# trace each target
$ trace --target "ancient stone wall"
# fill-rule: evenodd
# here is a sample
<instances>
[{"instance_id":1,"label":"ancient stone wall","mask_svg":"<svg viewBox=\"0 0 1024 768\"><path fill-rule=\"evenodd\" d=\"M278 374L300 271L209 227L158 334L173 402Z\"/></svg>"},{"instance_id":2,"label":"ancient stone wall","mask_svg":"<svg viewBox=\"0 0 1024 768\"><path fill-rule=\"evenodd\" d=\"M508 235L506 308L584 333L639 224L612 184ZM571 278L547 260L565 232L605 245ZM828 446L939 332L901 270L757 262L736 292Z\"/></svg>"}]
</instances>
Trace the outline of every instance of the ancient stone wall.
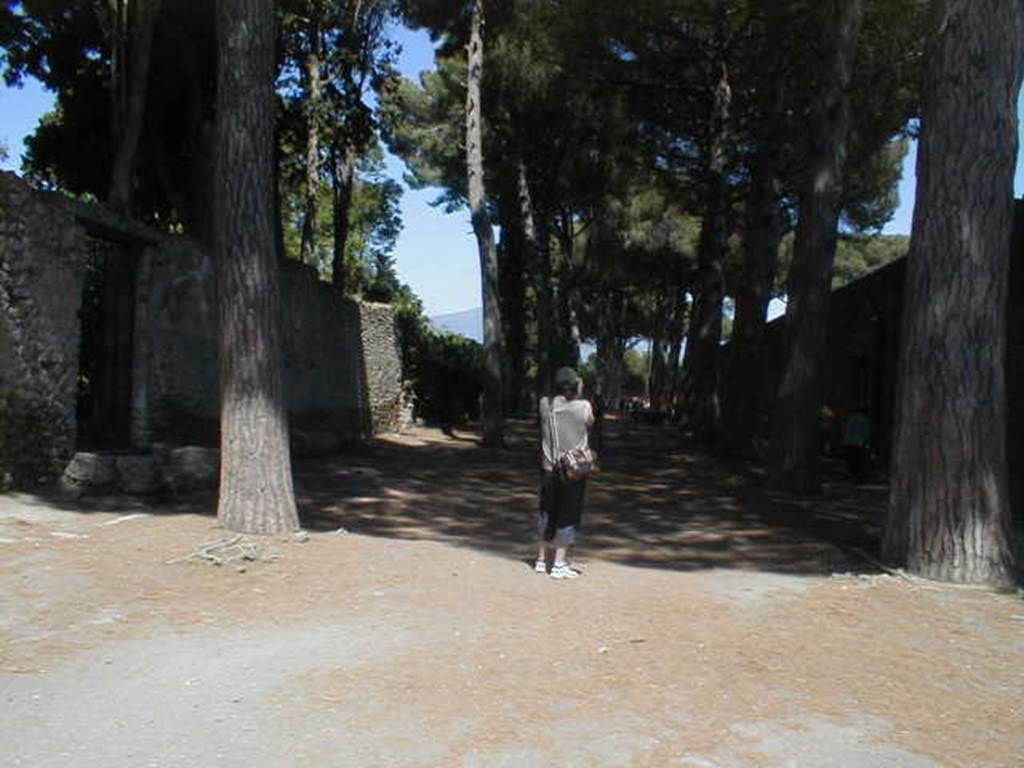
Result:
<instances>
[{"instance_id":1,"label":"ancient stone wall","mask_svg":"<svg viewBox=\"0 0 1024 768\"><path fill-rule=\"evenodd\" d=\"M833 292L831 296L824 402L836 412L840 420L855 407L867 403L872 424L873 441L882 468L888 467L895 416L895 393L906 259L899 259ZM1016 202L1013 239L1008 277L1006 386L1007 390L1007 447L1012 505L1019 519L1024 520L1024 473L1012 471L1024 461L1024 199ZM773 407L784 365L785 325L782 318L770 322L766 341L759 402L761 413L767 417Z\"/></svg>"},{"instance_id":2,"label":"ancient stone wall","mask_svg":"<svg viewBox=\"0 0 1024 768\"><path fill-rule=\"evenodd\" d=\"M164 240L159 246L148 249L142 256L137 278L135 363L137 372L135 399L145 404L137 410L135 443L161 442L217 444L219 413L219 384L217 338L218 320L215 277L212 262L206 253L187 238L175 237Z\"/></svg>"},{"instance_id":3,"label":"ancient stone wall","mask_svg":"<svg viewBox=\"0 0 1024 768\"><path fill-rule=\"evenodd\" d=\"M397 432L402 426L404 405L402 386L401 353L399 346L394 311L390 305L361 303L359 307L363 359L366 370L364 374L372 433Z\"/></svg>"},{"instance_id":4,"label":"ancient stone wall","mask_svg":"<svg viewBox=\"0 0 1024 768\"><path fill-rule=\"evenodd\" d=\"M79 348L79 311L86 259L85 234L68 210L48 196L33 191L14 174L0 172L0 483L29 488L56 480L74 452L76 435L76 394Z\"/></svg>"},{"instance_id":5,"label":"ancient stone wall","mask_svg":"<svg viewBox=\"0 0 1024 768\"><path fill-rule=\"evenodd\" d=\"M333 287L317 279L312 269L295 262L283 262L281 272L284 385L292 427L293 448L298 454L328 450L367 435L397 429L401 403L401 369L393 312L387 305L366 305L341 297ZM136 322L149 328L136 336L150 348L138 351L149 360L136 366L146 369L147 410L146 438L166 442L200 441L215 444L219 409L217 354L217 299L212 261L202 249L183 238L175 238L159 248L146 251L139 270L137 307L147 307L148 320L141 318Z\"/></svg>"},{"instance_id":6,"label":"ancient stone wall","mask_svg":"<svg viewBox=\"0 0 1024 768\"><path fill-rule=\"evenodd\" d=\"M91 269L110 270L128 278L115 292L126 300L115 302L118 347L127 343L128 354L105 367L107 391L117 394L112 407L100 412L104 423L112 412L125 423L122 440L138 451L149 451L156 443L217 445L219 416L218 303L213 260L201 247L183 237L162 235L103 208L32 190L14 174L0 172L0 486L29 488L57 480L76 451L76 430L81 422L79 380L88 367L81 367L83 291ZM287 261L281 270L284 382L292 429L292 453L325 453L366 435L399 429L402 403L401 367L393 311L386 305L363 304L343 297L303 265ZM92 346L104 352L110 348L109 335L93 338ZM90 248L102 250L104 259L90 261ZM120 441L101 450L128 448Z\"/></svg>"}]
</instances>

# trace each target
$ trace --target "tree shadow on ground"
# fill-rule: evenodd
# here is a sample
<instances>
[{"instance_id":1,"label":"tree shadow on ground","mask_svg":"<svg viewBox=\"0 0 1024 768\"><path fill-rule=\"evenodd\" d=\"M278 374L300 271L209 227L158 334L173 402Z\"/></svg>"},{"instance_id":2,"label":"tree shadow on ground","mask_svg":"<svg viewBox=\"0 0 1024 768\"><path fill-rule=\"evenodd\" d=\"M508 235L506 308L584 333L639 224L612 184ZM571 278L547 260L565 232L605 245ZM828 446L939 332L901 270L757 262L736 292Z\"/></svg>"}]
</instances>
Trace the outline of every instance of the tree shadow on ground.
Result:
<instances>
[{"instance_id":1,"label":"tree shadow on ground","mask_svg":"<svg viewBox=\"0 0 1024 768\"><path fill-rule=\"evenodd\" d=\"M837 464L826 463L823 493L809 498L767 491L760 468L751 463L720 461L685 443L673 426L609 420L605 421L601 471L588 482L580 555L634 566L678 570L721 568L813 575L847 571L874 572L884 518L886 487L881 484L852 485ZM293 467L302 526L313 531L347 530L364 535L445 542L531 562L535 552L539 461L535 422L524 420L507 422L507 451L481 449L478 435L462 429L447 437L438 429L415 429L406 434L376 439L346 453L327 458L296 460ZM173 497L135 498L118 494L65 498L58 494L26 495L20 502L79 512L216 515L216 490L204 490Z\"/></svg>"},{"instance_id":2,"label":"tree shadow on ground","mask_svg":"<svg viewBox=\"0 0 1024 768\"><path fill-rule=\"evenodd\" d=\"M674 428L610 420L605 426L602 471L588 482L580 554L634 566L678 570L729 568L812 575L851 570L876 571L868 559L877 553L885 501L884 485L852 486L832 467L821 495L809 499L765 491L757 466L722 462L685 445ZM475 446L462 432L451 439L433 430L416 430L405 436L376 440L359 452L296 465L296 476L303 527L322 531L344 529L366 535L447 542L519 559L531 558L535 550L538 470L535 425L530 421L508 423L508 451L488 451Z\"/></svg>"}]
</instances>

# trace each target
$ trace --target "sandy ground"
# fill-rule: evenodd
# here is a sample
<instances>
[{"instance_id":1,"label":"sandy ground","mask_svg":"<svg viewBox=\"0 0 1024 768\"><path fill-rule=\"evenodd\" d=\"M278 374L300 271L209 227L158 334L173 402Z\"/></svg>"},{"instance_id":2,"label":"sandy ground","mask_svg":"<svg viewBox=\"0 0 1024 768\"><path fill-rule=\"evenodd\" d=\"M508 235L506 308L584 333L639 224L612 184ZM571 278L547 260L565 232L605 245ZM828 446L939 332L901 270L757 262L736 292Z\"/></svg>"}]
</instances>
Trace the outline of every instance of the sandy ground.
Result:
<instances>
[{"instance_id":1,"label":"sandy ground","mask_svg":"<svg viewBox=\"0 0 1024 768\"><path fill-rule=\"evenodd\" d=\"M863 767L1024 766L1024 601L1018 596L936 585L873 572L861 555L876 547L884 487L853 487L833 475L820 498L802 501L764 493L751 467L721 465L677 443L671 430L618 423L608 428L603 472L590 483L580 578L566 583L531 572L535 476L529 430L521 424L504 455L479 450L467 432L452 439L427 429L373 443L356 453L296 466L306 537L251 540L256 560L219 567L181 558L227 536L212 516L213 500L199 496L145 504L120 497L63 503L29 495L0 495L0 766L49 766L676 766L693 768L763 766Z\"/></svg>"}]
</instances>

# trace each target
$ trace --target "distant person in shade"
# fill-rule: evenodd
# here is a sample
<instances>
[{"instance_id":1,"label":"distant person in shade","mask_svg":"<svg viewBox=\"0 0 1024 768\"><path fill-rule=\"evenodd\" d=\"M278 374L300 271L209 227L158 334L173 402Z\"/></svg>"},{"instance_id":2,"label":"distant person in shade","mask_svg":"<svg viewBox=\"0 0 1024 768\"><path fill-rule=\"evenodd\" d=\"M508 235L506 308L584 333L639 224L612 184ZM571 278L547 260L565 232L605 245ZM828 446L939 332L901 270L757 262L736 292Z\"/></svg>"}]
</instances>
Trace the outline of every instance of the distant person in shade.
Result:
<instances>
[{"instance_id":1,"label":"distant person in shade","mask_svg":"<svg viewBox=\"0 0 1024 768\"><path fill-rule=\"evenodd\" d=\"M866 478L870 465L870 450L871 426L867 411L867 403L861 403L858 408L848 414L843 424L842 443L844 458L848 469L854 481L860 483Z\"/></svg>"},{"instance_id":2,"label":"distant person in shade","mask_svg":"<svg viewBox=\"0 0 1024 768\"><path fill-rule=\"evenodd\" d=\"M570 566L567 558L569 550L576 542L581 521L586 479L568 480L557 469L558 458L571 449L588 446L588 429L594 424L594 414L590 403L581 396L582 382L573 368L563 367L555 373L553 397L541 397L539 405L541 432L542 464L538 526L539 544L535 570L539 573L546 573L549 559L553 559L550 574L554 579L572 579L581 574Z\"/></svg>"}]
</instances>

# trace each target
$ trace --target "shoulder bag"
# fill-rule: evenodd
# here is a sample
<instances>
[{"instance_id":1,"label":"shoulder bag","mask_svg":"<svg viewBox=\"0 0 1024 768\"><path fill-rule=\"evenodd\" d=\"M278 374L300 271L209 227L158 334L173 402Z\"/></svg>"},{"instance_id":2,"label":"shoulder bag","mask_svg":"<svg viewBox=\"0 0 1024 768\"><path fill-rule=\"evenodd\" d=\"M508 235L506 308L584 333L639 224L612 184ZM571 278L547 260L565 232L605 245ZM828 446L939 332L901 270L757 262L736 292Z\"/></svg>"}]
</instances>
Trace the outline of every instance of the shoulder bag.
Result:
<instances>
[{"instance_id":1,"label":"shoulder bag","mask_svg":"<svg viewBox=\"0 0 1024 768\"><path fill-rule=\"evenodd\" d=\"M556 412L553 406L551 412L551 428L552 438L556 460L556 470L567 480L578 481L587 477L598 469L596 452L588 447L581 446L570 449L563 453L559 447L557 425L555 417Z\"/></svg>"}]
</instances>

